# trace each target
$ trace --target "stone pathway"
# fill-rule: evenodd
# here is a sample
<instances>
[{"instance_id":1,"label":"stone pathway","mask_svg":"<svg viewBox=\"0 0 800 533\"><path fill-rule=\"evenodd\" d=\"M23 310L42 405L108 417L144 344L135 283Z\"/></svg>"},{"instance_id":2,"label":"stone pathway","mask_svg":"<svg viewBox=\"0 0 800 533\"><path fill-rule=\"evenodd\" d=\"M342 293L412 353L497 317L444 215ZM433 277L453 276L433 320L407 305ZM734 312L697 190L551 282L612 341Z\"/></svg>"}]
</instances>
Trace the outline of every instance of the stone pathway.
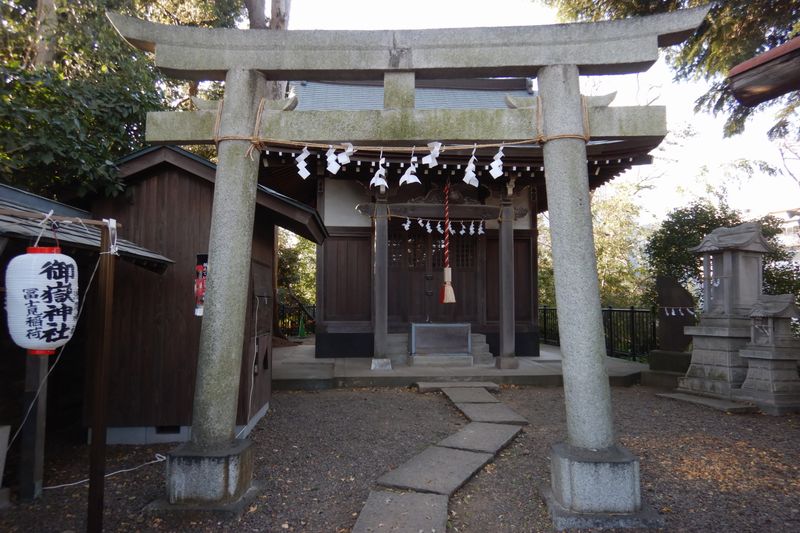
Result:
<instances>
[{"instance_id":1,"label":"stone pathway","mask_svg":"<svg viewBox=\"0 0 800 533\"><path fill-rule=\"evenodd\" d=\"M448 498L503 449L521 430L529 422L501 402L486 389L500 390L495 383L418 383L420 393L441 390L471 422L456 433L434 445L427 448L397 468L385 474L376 481L379 486L410 492L396 492L381 490L372 490L351 533L391 532L396 533L446 533Z\"/></svg>"}]
</instances>

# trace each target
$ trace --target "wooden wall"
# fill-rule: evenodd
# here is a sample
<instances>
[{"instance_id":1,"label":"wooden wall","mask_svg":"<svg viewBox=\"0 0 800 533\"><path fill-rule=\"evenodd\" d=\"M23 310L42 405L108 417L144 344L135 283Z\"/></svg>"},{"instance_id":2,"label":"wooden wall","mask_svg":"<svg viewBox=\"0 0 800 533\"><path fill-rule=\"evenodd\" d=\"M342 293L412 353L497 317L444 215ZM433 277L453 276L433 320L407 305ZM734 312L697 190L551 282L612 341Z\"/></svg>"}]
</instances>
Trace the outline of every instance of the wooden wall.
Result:
<instances>
[{"instance_id":1,"label":"wooden wall","mask_svg":"<svg viewBox=\"0 0 800 533\"><path fill-rule=\"evenodd\" d=\"M108 414L110 426L177 426L190 425L194 390L201 318L194 315L193 283L197 254L207 253L213 192L213 183L171 164L160 164L131 179L127 197L112 200L99 198L92 207L95 217L115 217L122 225L121 236L162 254L175 261L162 276L119 261L115 285L114 353L109 374L111 395ZM248 328L246 332L240 390L238 423L245 423L248 414L253 415L269 399L271 368L271 340L271 314L266 321L263 311L272 307L262 300L258 316L259 326L254 325L254 298L250 297L248 307ZM272 297L273 225L262 213L257 219L260 226L254 234L253 258L254 270L250 280L242 280L251 288L249 293ZM254 375L256 332L259 338L259 373ZM253 386L252 404L248 407L251 382ZM269 330L264 329L263 322L269 323Z\"/></svg>"}]
</instances>

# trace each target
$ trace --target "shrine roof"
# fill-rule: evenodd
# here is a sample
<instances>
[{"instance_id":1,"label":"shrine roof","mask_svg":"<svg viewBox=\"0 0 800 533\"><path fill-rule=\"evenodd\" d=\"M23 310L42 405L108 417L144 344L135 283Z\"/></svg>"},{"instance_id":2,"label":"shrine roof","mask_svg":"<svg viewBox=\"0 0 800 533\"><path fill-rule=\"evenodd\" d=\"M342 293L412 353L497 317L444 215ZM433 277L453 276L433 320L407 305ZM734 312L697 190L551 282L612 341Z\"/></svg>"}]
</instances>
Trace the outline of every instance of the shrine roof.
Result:
<instances>
[{"instance_id":1,"label":"shrine roof","mask_svg":"<svg viewBox=\"0 0 800 533\"><path fill-rule=\"evenodd\" d=\"M415 91L415 109L507 109L506 95L526 97L530 97L532 93L527 90L527 80L523 78L508 78L506 83L496 85L493 89L489 79L483 86L468 87L465 80L455 80L450 84L442 84L438 86L418 86ZM292 84L292 88L298 99L297 110L382 110L384 94L382 84L326 82L304 81Z\"/></svg>"}]
</instances>

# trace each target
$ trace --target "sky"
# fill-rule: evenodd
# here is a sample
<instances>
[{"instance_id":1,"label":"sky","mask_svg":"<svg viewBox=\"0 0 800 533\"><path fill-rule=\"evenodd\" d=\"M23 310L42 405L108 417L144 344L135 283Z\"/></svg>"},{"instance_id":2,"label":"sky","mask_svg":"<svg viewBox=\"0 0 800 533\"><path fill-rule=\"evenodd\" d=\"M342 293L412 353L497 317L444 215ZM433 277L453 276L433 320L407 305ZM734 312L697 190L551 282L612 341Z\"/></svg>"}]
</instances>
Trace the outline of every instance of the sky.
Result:
<instances>
[{"instance_id":1,"label":"sky","mask_svg":"<svg viewBox=\"0 0 800 533\"><path fill-rule=\"evenodd\" d=\"M693 111L695 99L705 92L705 82L674 82L669 68L661 60L645 73L635 75L582 78L582 91L587 94L603 94L617 90L618 95L612 105L666 105L668 128L671 132L680 132L690 127L695 133L689 140L656 153L657 164L636 168L615 182L638 181L645 177L660 176L650 181L655 188L638 194L643 210L642 223L658 223L668 211L685 205L697 197L714 195L725 189L729 205L753 216L800 206L800 186L788 177L776 177L759 174L748 176L733 171L736 161L742 159L763 160L775 166L783 166L777 147L767 139L766 132L772 123L772 111L763 112L750 122L742 135L723 140L722 132L723 118ZM532 0L292 0L288 29L413 29L529 25L558 23L555 11ZM800 176L800 167L794 171Z\"/></svg>"}]
</instances>

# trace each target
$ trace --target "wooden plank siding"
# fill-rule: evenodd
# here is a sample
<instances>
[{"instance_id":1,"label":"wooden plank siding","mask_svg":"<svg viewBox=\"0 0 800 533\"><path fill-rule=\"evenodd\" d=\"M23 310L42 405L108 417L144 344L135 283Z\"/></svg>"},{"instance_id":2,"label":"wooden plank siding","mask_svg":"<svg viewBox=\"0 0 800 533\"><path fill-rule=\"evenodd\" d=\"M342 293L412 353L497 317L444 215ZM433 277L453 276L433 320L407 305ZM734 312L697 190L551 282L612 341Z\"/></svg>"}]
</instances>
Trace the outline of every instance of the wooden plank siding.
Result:
<instances>
[{"instance_id":1,"label":"wooden plank siding","mask_svg":"<svg viewBox=\"0 0 800 533\"><path fill-rule=\"evenodd\" d=\"M166 426L185 426L191 423L201 319L194 315L194 279L197 254L207 254L214 184L209 178L186 170L171 161L148 166L137 163L138 173L130 177L127 195L114 199L98 198L93 205L94 217L114 217L123 225L125 237L171 258L174 262L162 276L123 262L119 263L115 282L114 343L115 348L110 371L108 424L113 427ZM272 273L274 242L274 225L266 208L257 207L252 254L253 269L247 283L251 297L248 301L237 422L243 424L269 400L271 375L271 351ZM269 306L263 298L259 303L258 324L254 322L255 304L254 293L269 298ZM254 374L255 356L258 356L259 374ZM259 351L255 352L255 337L259 337Z\"/></svg>"}]
</instances>

